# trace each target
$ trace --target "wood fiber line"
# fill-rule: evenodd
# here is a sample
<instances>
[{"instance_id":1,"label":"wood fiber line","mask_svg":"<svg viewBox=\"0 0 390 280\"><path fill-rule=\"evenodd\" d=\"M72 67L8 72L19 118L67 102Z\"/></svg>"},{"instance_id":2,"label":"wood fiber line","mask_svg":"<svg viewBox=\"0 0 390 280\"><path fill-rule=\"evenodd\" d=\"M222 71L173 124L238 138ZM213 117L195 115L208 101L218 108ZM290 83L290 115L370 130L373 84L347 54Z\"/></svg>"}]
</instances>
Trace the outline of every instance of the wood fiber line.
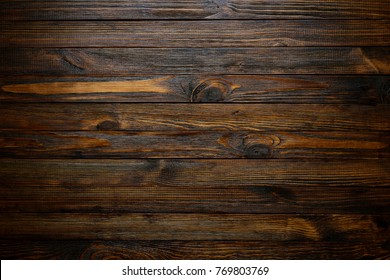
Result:
<instances>
[{"instance_id":1,"label":"wood fiber line","mask_svg":"<svg viewBox=\"0 0 390 280\"><path fill-rule=\"evenodd\" d=\"M45 49L23 48L2 48L0 55L0 75L104 75L109 76L146 74L150 75L171 74L200 74L204 75L233 74L340 74L390 74L390 49L385 47L301 47L295 48L277 47L265 48L137 48L61 48Z\"/></svg>"},{"instance_id":2,"label":"wood fiber line","mask_svg":"<svg viewBox=\"0 0 390 280\"><path fill-rule=\"evenodd\" d=\"M0 115L7 117L6 121L0 123L0 129L25 130L47 130L51 131L82 130L99 130L166 131L187 131L192 130L213 131L238 131L242 130L255 131L322 131L326 130L343 131L369 130L384 131L390 130L390 120L389 107L385 105L379 106L304 105L262 104L225 104L219 107L212 104L92 104L56 104L0 104Z\"/></svg>"},{"instance_id":3,"label":"wood fiber line","mask_svg":"<svg viewBox=\"0 0 390 280\"><path fill-rule=\"evenodd\" d=\"M389 243L329 242L279 242L247 241L144 241L67 241L56 241L48 240L42 241L0 240L0 259L83 259L108 260L112 259L127 260L180 259L251 259L255 260L262 259L302 259L303 255L305 259L343 259L347 260L356 259L390 259Z\"/></svg>"},{"instance_id":4,"label":"wood fiber line","mask_svg":"<svg viewBox=\"0 0 390 280\"><path fill-rule=\"evenodd\" d=\"M384 103L390 103L390 76L310 76L298 75L272 76L267 75L209 76L184 76L135 76L106 78L102 77L61 77L49 76L45 77L35 76L0 77L0 101L5 102L162 102L228 102L308 104L352 104L372 105Z\"/></svg>"},{"instance_id":5,"label":"wood fiber line","mask_svg":"<svg viewBox=\"0 0 390 280\"><path fill-rule=\"evenodd\" d=\"M0 239L85 239L114 240L185 240L189 241L196 240L236 240L293 241L335 241L388 242L390 237L389 218L385 216L353 215L299 215L295 214L283 215L260 214L256 215L238 214L105 214L48 214L9 213L0 215Z\"/></svg>"},{"instance_id":6,"label":"wood fiber line","mask_svg":"<svg viewBox=\"0 0 390 280\"><path fill-rule=\"evenodd\" d=\"M29 213L207 213L261 214L265 213L284 214L306 213L317 214L349 214L353 213L364 214L390 213L390 198L389 187L361 187L357 186L329 187L325 181L317 183L318 187L292 186L285 185L275 178L273 186L245 186L245 182L253 183L249 180L235 186L209 186L208 182L204 182L201 186L193 186L188 183L184 183L180 186L167 186L160 184L141 187L131 181L125 186L118 186L114 183L103 186L78 187L70 183L59 186L43 186L36 182L37 186L20 186L8 184L0 186L1 193L0 198L1 202L0 209L2 213L22 212ZM345 183L340 179L340 186ZM299 181L292 178L291 181Z\"/></svg>"},{"instance_id":7,"label":"wood fiber line","mask_svg":"<svg viewBox=\"0 0 390 280\"><path fill-rule=\"evenodd\" d=\"M48 132L22 131L0 131L0 156L18 158L281 158L379 158L390 157L390 135L386 132L336 132L332 131L298 132L250 132L246 131L232 132L191 131L178 132L174 131L152 132L102 132L80 131L74 132L52 131Z\"/></svg>"},{"instance_id":8,"label":"wood fiber line","mask_svg":"<svg viewBox=\"0 0 390 280\"><path fill-rule=\"evenodd\" d=\"M255 187L274 187L293 186L299 188L320 186L327 187L389 187L390 183L390 163L388 159L368 160L294 160L290 159L278 160L265 160L247 159L225 160L212 159L184 160L155 159L141 160L110 160L106 159L90 160L73 159L69 160L41 159L32 160L14 159L0 159L0 175L3 187L10 188L39 186L43 188L55 186L83 190L93 187L98 189L104 187L143 187L147 188L160 187L226 187Z\"/></svg>"},{"instance_id":9,"label":"wood fiber line","mask_svg":"<svg viewBox=\"0 0 390 280\"><path fill-rule=\"evenodd\" d=\"M0 18L7 20L89 20L116 19L141 19L145 20L150 19L262 19L285 18L294 19L309 18L329 18L338 19L343 18L372 19L389 18L389 2L385 0L364 0L352 2L348 0L330 0L324 1L302 0L220 0L212 1L202 0L168 1L146 0L123 0L109 1L105 0L85 1L76 0L66 1L39 1L1 0L0 5Z\"/></svg>"},{"instance_id":10,"label":"wood fiber line","mask_svg":"<svg viewBox=\"0 0 390 280\"><path fill-rule=\"evenodd\" d=\"M355 20L320 21L316 20L264 20L260 21L196 21L182 21L120 22L116 21L80 22L75 21L69 22L64 21L56 22L45 21L31 22L3 22L0 37L0 47L160 47L188 47L236 47L287 46L291 47L298 46L386 46L390 45L390 20L375 21Z\"/></svg>"}]
</instances>

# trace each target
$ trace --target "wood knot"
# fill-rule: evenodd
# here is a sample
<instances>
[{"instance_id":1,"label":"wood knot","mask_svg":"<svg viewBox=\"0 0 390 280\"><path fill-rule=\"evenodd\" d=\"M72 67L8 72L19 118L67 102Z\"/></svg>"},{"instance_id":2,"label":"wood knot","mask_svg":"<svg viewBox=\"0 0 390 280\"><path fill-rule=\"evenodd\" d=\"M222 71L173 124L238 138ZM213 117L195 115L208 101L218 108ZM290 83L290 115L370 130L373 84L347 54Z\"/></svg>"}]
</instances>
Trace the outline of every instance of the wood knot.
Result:
<instances>
[{"instance_id":1,"label":"wood knot","mask_svg":"<svg viewBox=\"0 0 390 280\"><path fill-rule=\"evenodd\" d=\"M222 144L225 147L233 150L241 156L248 158L271 158L275 156L275 152L274 148L278 146L281 142L280 138L276 135L263 134L251 133L229 133L224 135L218 139L218 143Z\"/></svg>"},{"instance_id":2,"label":"wood knot","mask_svg":"<svg viewBox=\"0 0 390 280\"><path fill-rule=\"evenodd\" d=\"M255 145L247 146L245 147L244 152L246 157L249 158L269 158L272 152L270 147L266 145L262 144L253 144Z\"/></svg>"},{"instance_id":3,"label":"wood knot","mask_svg":"<svg viewBox=\"0 0 390 280\"><path fill-rule=\"evenodd\" d=\"M228 100L228 97L232 94L234 90L240 87L240 85L234 84L223 79L213 78L202 81L199 85L195 87L191 94L191 102L217 102L224 101Z\"/></svg>"},{"instance_id":4,"label":"wood knot","mask_svg":"<svg viewBox=\"0 0 390 280\"><path fill-rule=\"evenodd\" d=\"M390 219L388 218L380 217L376 217L375 216L374 221L378 229L385 231L387 231L389 229Z\"/></svg>"},{"instance_id":5,"label":"wood knot","mask_svg":"<svg viewBox=\"0 0 390 280\"><path fill-rule=\"evenodd\" d=\"M97 125L97 129L100 130L115 130L119 128L119 124L118 123L114 121L113 121L108 120L104 121Z\"/></svg>"}]
</instances>

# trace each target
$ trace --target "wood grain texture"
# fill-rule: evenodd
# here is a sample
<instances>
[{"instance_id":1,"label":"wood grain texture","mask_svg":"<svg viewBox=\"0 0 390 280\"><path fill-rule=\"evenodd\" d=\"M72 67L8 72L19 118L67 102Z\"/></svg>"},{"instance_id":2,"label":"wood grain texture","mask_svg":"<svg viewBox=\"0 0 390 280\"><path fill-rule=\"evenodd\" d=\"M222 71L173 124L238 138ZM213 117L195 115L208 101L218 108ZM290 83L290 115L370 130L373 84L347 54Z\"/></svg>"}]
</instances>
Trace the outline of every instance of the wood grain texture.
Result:
<instances>
[{"instance_id":1,"label":"wood grain texture","mask_svg":"<svg viewBox=\"0 0 390 280\"><path fill-rule=\"evenodd\" d=\"M5 102L154 102L158 103L171 102L227 102L309 104L352 104L371 105L386 103L390 103L390 76L340 76L286 75L282 76L258 75L192 76L185 75L183 76L153 76L103 77L64 77L16 76L0 77L0 101Z\"/></svg>"},{"instance_id":2,"label":"wood grain texture","mask_svg":"<svg viewBox=\"0 0 390 280\"><path fill-rule=\"evenodd\" d=\"M297 132L249 132L245 131L233 132L190 131L178 132L174 131L152 132L127 132L55 131L46 132L32 131L0 131L0 156L18 158L281 158L386 158L390 157L390 136L388 132L337 132L333 131Z\"/></svg>"},{"instance_id":3,"label":"wood grain texture","mask_svg":"<svg viewBox=\"0 0 390 280\"><path fill-rule=\"evenodd\" d=\"M390 2L386 0L326 0L198 0L165 1L147 0L44 0L0 0L0 258L9 259L390 259L390 19Z\"/></svg>"},{"instance_id":4,"label":"wood grain texture","mask_svg":"<svg viewBox=\"0 0 390 280\"><path fill-rule=\"evenodd\" d=\"M288 241L284 242L242 241L144 241L76 241L58 241L48 240L42 241L0 240L0 259L67 259L76 260L80 259L109 260L145 260L166 259L170 260L183 259L251 259L255 260L264 259L301 259L304 255L304 259L343 259L347 260L356 259L390 259L389 243L329 242L301 242Z\"/></svg>"},{"instance_id":5,"label":"wood grain texture","mask_svg":"<svg viewBox=\"0 0 390 280\"><path fill-rule=\"evenodd\" d=\"M1 0L0 5L0 18L10 20L73 20L77 19L90 20L117 19L236 19L303 18L363 18L368 19L389 18L389 2L385 0L362 0L353 3L349 0L330 0L324 1L302 0L264 0L260 1L252 0L216 0L212 1L202 0L169 1L143 0L122 0L110 1L104 0L92 1L88 0L54 1L39 1Z\"/></svg>"},{"instance_id":6,"label":"wood grain texture","mask_svg":"<svg viewBox=\"0 0 390 280\"><path fill-rule=\"evenodd\" d=\"M57 48L45 49L23 48L3 48L0 54L0 75L104 75L108 76L121 75L135 75L146 74L150 75L173 74L200 74L204 75L233 74L353 74L390 74L390 49L385 47L306 47L240 48L119 48Z\"/></svg>"},{"instance_id":7,"label":"wood grain texture","mask_svg":"<svg viewBox=\"0 0 390 280\"><path fill-rule=\"evenodd\" d=\"M56 160L52 159L0 159L0 172L3 187L11 188L36 186L43 187L57 186L62 187L87 189L91 187L102 188L109 186L116 187L147 187L151 188L163 186L170 187L248 187L281 187L285 186L306 187L324 186L329 187L390 187L390 175L388 171L390 167L390 163L388 159L342 160L294 160L290 159L278 160L245 159L225 160L212 159L194 160L174 159L117 160L103 159L99 160L87 159Z\"/></svg>"},{"instance_id":8,"label":"wood grain texture","mask_svg":"<svg viewBox=\"0 0 390 280\"><path fill-rule=\"evenodd\" d=\"M284 214L306 213L323 214L343 214L358 213L363 214L390 213L390 186L382 187L337 186L329 187L326 178L315 187L307 186L289 186L279 182L285 178L278 180L275 177L273 186L245 186L245 182L254 183L249 179L241 184L229 186L214 186L205 179L202 186L196 186L183 182L181 186L166 186L158 181L157 185L141 186L134 182L135 177L125 186L118 186L116 182L103 186L77 187L77 184L63 184L59 186L41 186L46 183L42 178L43 183L35 182L33 186L20 186L7 183L0 186L1 193L0 197L1 201L0 210L4 213L18 212L33 213L214 213L259 214L265 213ZM336 180L341 177L339 173L331 184L337 184ZM299 181L291 176L290 183ZM340 178L340 185L346 184ZM58 168L57 172L65 171ZM57 176L56 180L64 179Z\"/></svg>"},{"instance_id":9,"label":"wood grain texture","mask_svg":"<svg viewBox=\"0 0 390 280\"><path fill-rule=\"evenodd\" d=\"M231 131L240 130L261 131L270 130L268 131L327 130L349 131L358 130L369 130L386 131L390 130L390 107L385 105L380 106L298 105L294 106L278 104L226 104L222 106L215 106L211 104L153 104L95 104L50 104L0 104L0 115L7 120L0 123L0 129L27 130L54 130L58 131L75 130L100 130L165 131L212 130Z\"/></svg>"},{"instance_id":10,"label":"wood grain texture","mask_svg":"<svg viewBox=\"0 0 390 280\"><path fill-rule=\"evenodd\" d=\"M390 239L389 218L385 216L353 215L282 215L260 214L256 215L238 214L104 214L36 214L25 213L21 214L8 214L0 214L0 238L5 239L88 239L111 240L228 240L300 241L351 241L386 242Z\"/></svg>"},{"instance_id":11,"label":"wood grain texture","mask_svg":"<svg viewBox=\"0 0 390 280\"><path fill-rule=\"evenodd\" d=\"M149 22L139 21L124 22L120 21L103 21L93 22L67 21L9 22L2 23L2 30L0 34L0 47L160 47L188 47L234 47L238 45L242 47L287 46L291 47L300 46L386 46L390 45L390 20L371 21L357 20L340 20L336 21L326 20L263 20L259 21L195 21L153 21Z\"/></svg>"}]
</instances>

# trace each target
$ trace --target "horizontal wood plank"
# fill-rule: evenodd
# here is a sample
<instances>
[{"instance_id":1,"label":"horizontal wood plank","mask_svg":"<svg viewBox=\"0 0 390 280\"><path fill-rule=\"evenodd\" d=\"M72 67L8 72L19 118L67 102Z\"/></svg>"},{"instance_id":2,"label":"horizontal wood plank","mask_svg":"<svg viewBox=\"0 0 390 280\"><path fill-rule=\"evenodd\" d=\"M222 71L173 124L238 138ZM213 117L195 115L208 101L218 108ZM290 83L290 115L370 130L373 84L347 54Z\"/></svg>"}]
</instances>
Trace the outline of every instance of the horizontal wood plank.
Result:
<instances>
[{"instance_id":1,"label":"horizontal wood plank","mask_svg":"<svg viewBox=\"0 0 390 280\"><path fill-rule=\"evenodd\" d=\"M294 75L274 76L264 75L210 76L156 76L100 77L58 77L22 76L0 77L0 101L5 102L248 102L302 104L353 104L372 105L384 103L390 103L390 97L387 93L390 89L390 76L336 76Z\"/></svg>"},{"instance_id":2,"label":"horizontal wood plank","mask_svg":"<svg viewBox=\"0 0 390 280\"><path fill-rule=\"evenodd\" d=\"M356 187L386 187L390 186L390 175L388 171L390 167L390 163L387 159L369 160L294 160L290 159L278 160L243 159L229 160L208 159L198 160L171 159L125 160L111 160L73 159L69 160L41 159L0 159L0 172L3 187L10 188L38 186L43 187L57 186L62 187L87 189L93 187L99 188L108 187L145 187L149 188L165 186L170 187L239 187L281 187L285 186L306 187L322 186L327 187L347 186Z\"/></svg>"},{"instance_id":3,"label":"horizontal wood plank","mask_svg":"<svg viewBox=\"0 0 390 280\"><path fill-rule=\"evenodd\" d=\"M5 104L0 104L0 114L4 120L0 123L0 129L25 130L52 130L56 131L77 130L99 130L166 131L180 131L197 130L208 131L212 130L229 131L243 130L254 131L286 131L309 130L319 131L328 130L350 131L359 130L371 130L386 131L390 130L390 107L385 105L379 106L360 106L324 105L298 105L294 106L279 104L225 104L221 107L210 104L100 104L93 103L83 104L62 104L55 104Z\"/></svg>"},{"instance_id":4,"label":"horizontal wood plank","mask_svg":"<svg viewBox=\"0 0 390 280\"><path fill-rule=\"evenodd\" d=\"M80 22L76 21L67 22L63 21L57 22L49 21L27 22L2 22L2 30L0 34L0 47L161 47L188 47L241 47L288 46L292 47L301 46L386 46L390 45L390 21L386 20L375 21L353 20L322 21L308 20L265 20L261 21L155 21L148 22L140 21L125 22L119 21Z\"/></svg>"},{"instance_id":5,"label":"horizontal wood plank","mask_svg":"<svg viewBox=\"0 0 390 280\"><path fill-rule=\"evenodd\" d=\"M111 76L120 75L135 75L146 74L150 75L173 74L200 74L204 75L233 74L360 74L390 74L390 49L386 47L295 47L287 48L283 47L263 48L112 48L53 48L47 49L25 48L2 48L0 55L0 74L5 75L103 75Z\"/></svg>"},{"instance_id":6,"label":"horizontal wood plank","mask_svg":"<svg viewBox=\"0 0 390 280\"><path fill-rule=\"evenodd\" d=\"M300 241L333 241L388 242L390 235L389 218L385 216L353 215L301 215L293 214L289 215L253 214L135 214L49 214L31 214L27 213L13 214L0 214L0 239L87 239L112 240L228 240Z\"/></svg>"},{"instance_id":7,"label":"horizontal wood plank","mask_svg":"<svg viewBox=\"0 0 390 280\"><path fill-rule=\"evenodd\" d=\"M78 0L64 1L2 0L0 4L0 18L10 20L71 20L132 19L231 19L308 18L366 18L370 19L389 18L389 4L387 0L364 0L353 2L349 0L330 0L324 1L302 0L265 0L261 1L251 0L220 0L216 1L198 0L172 1L140 0L118 0L114 1L100 0L91 1L87 0L82 1Z\"/></svg>"},{"instance_id":8,"label":"horizontal wood plank","mask_svg":"<svg viewBox=\"0 0 390 280\"><path fill-rule=\"evenodd\" d=\"M294 186L285 186L276 179L272 178L275 186L244 186L245 182L236 186L208 186L208 182L203 182L202 186L193 186L188 182L183 182L182 187L178 186L173 187L161 185L141 187L131 181L125 188L114 183L103 186L79 187L70 183L62 186L21 186L9 184L0 186L1 193L0 197L2 213L22 212L31 213L126 213L225 213L246 214L255 213L259 214L266 213L282 214L286 213L345 214L356 213L363 214L390 213L390 187L362 187L356 186L328 187L325 179L316 187ZM36 172L36 177L42 177L41 173ZM334 182L342 176L338 175ZM345 183L340 179L340 185ZM57 180L64 179L57 176Z\"/></svg>"},{"instance_id":9,"label":"horizontal wood plank","mask_svg":"<svg viewBox=\"0 0 390 280\"><path fill-rule=\"evenodd\" d=\"M226 132L194 131L174 132L169 131L161 132L85 132L81 131L73 132L55 131L45 132L25 131L21 132L11 131L0 131L0 156L17 158L367 158L390 157L390 135L386 132L336 132L332 131L298 132L275 132L271 133L261 132Z\"/></svg>"},{"instance_id":10,"label":"horizontal wood plank","mask_svg":"<svg viewBox=\"0 0 390 280\"><path fill-rule=\"evenodd\" d=\"M0 258L4 260L9 259L45 259L76 260L80 259L107 260L111 259L126 260L141 260L166 259L170 260L183 259L242 259L251 259L255 260L262 259L311 259L315 260L322 259L390 259L389 243L329 242L307 242L245 241L128 241L96 241L70 240L58 241L48 240L44 241L6 240L0 240Z\"/></svg>"}]
</instances>

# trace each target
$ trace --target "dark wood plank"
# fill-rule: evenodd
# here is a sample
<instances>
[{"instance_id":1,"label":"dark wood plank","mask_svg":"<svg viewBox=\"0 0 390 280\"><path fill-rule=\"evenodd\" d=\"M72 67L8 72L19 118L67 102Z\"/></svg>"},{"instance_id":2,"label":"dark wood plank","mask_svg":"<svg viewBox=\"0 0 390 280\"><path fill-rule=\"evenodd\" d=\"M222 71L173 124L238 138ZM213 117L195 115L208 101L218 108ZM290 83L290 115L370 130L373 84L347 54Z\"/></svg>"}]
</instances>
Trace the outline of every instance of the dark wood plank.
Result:
<instances>
[{"instance_id":1,"label":"dark wood plank","mask_svg":"<svg viewBox=\"0 0 390 280\"><path fill-rule=\"evenodd\" d=\"M302 0L266 0L262 1L250 0L218 0L214 1L200 0L170 1L142 0L118 0L114 1L100 0L88 1L90 0L51 1L1 0L0 5L0 18L10 20L38 20L56 20L95 19L99 20L104 19L226 19L287 18L360 18L374 19L381 18L389 18L389 2L385 0L364 0L352 2L348 0L330 0L324 1Z\"/></svg>"},{"instance_id":2,"label":"dark wood plank","mask_svg":"<svg viewBox=\"0 0 390 280\"><path fill-rule=\"evenodd\" d=\"M132 241L56 241L48 240L44 241L0 240L0 258L4 260L11 259L49 259L72 260L85 259L102 260L117 259L121 260L182 259L256 259L311 259L315 260L322 259L390 259L390 250L389 243L329 242L296 242L230 241Z\"/></svg>"},{"instance_id":3,"label":"dark wood plank","mask_svg":"<svg viewBox=\"0 0 390 280\"><path fill-rule=\"evenodd\" d=\"M0 47L177 47L181 48L186 47L227 47L298 46L386 46L390 45L390 21L386 20L375 21L353 20L324 21L314 20L264 20L260 21L196 21L153 21L149 22L139 21L126 22L120 21L109 21L87 22L74 21L68 22L63 21L57 22L49 21L27 22L3 22L0 37Z\"/></svg>"},{"instance_id":4,"label":"dark wood plank","mask_svg":"<svg viewBox=\"0 0 390 280\"><path fill-rule=\"evenodd\" d=\"M188 131L180 132L171 131L155 132L85 132L81 131L73 132L54 131L46 132L24 131L0 131L0 156L17 158L367 158L390 157L390 134L386 132L336 132L332 131L298 132L249 132L245 131L235 132Z\"/></svg>"},{"instance_id":5,"label":"dark wood plank","mask_svg":"<svg viewBox=\"0 0 390 280\"><path fill-rule=\"evenodd\" d=\"M114 183L103 186L78 187L70 183L59 186L20 186L7 183L0 186L0 208L3 213L9 212L48 213L110 213L114 212L127 213L223 213L247 214L254 213L260 214L265 213L285 214L283 213L346 214L354 213L363 214L390 213L390 187L371 187L348 186L340 187L328 187L325 178L322 183L317 183L320 187L290 186L285 186L275 178L273 186L244 186L245 182L236 186L209 186L208 179L204 179L203 186L192 186L189 182L183 182L181 186L170 187L163 184L152 186L137 186L134 176L127 186L118 186ZM42 174L37 172L36 176L41 178ZM57 176L56 180L64 179ZM340 185L346 184L340 180ZM388 179L381 179L389 183ZM333 184L337 184L335 179Z\"/></svg>"},{"instance_id":6,"label":"dark wood plank","mask_svg":"<svg viewBox=\"0 0 390 280\"><path fill-rule=\"evenodd\" d=\"M0 77L0 101L5 102L248 102L302 104L353 104L372 105L384 103L390 103L390 76L314 76L292 75L280 76L258 75L216 76L136 76L105 78L101 77L58 77L22 76Z\"/></svg>"},{"instance_id":7,"label":"dark wood plank","mask_svg":"<svg viewBox=\"0 0 390 280\"><path fill-rule=\"evenodd\" d=\"M2 213L0 217L0 239L88 239L111 240L184 240L190 241L195 240L249 240L280 241L341 241L380 242L389 241L390 235L389 218L385 216L353 215L313 215L237 214L93 214L36 214L22 213L18 214Z\"/></svg>"},{"instance_id":8,"label":"dark wood plank","mask_svg":"<svg viewBox=\"0 0 390 280\"><path fill-rule=\"evenodd\" d=\"M210 104L102 104L91 103L77 104L71 103L65 105L59 103L51 104L0 104L0 114L2 118L0 129L35 130L52 130L56 131L77 130L122 130L145 131L177 131L197 130L208 131L212 130L229 131L241 130L262 131L283 131L312 130L316 131L331 130L347 131L362 130L371 130L386 131L390 130L390 107L386 105L376 106L311 105L253 104L225 104L221 107Z\"/></svg>"},{"instance_id":9,"label":"dark wood plank","mask_svg":"<svg viewBox=\"0 0 390 280\"><path fill-rule=\"evenodd\" d=\"M390 49L386 47L361 48L357 47L275 47L271 48L266 47L262 48L109 48L63 48L59 49L11 48L3 48L0 54L0 75L101 75L113 76L117 75L164 74L200 74L204 75L233 74L384 74L390 74Z\"/></svg>"},{"instance_id":10,"label":"dark wood plank","mask_svg":"<svg viewBox=\"0 0 390 280\"><path fill-rule=\"evenodd\" d=\"M368 159L364 160L274 160L270 159L266 160L247 159L225 160L210 159L196 160L159 160L155 159L143 160L88 160L84 159L60 160L49 159L44 160L0 159L0 173L3 187L10 188L38 186L41 188L55 186L84 190L93 187L97 188L112 187L144 187L153 189L153 187L215 187L256 187L277 187L289 186L300 187L313 187L318 186L329 187L346 186L357 187L367 186L376 187L386 187L390 186L389 160L385 159L372 160Z\"/></svg>"}]
</instances>

